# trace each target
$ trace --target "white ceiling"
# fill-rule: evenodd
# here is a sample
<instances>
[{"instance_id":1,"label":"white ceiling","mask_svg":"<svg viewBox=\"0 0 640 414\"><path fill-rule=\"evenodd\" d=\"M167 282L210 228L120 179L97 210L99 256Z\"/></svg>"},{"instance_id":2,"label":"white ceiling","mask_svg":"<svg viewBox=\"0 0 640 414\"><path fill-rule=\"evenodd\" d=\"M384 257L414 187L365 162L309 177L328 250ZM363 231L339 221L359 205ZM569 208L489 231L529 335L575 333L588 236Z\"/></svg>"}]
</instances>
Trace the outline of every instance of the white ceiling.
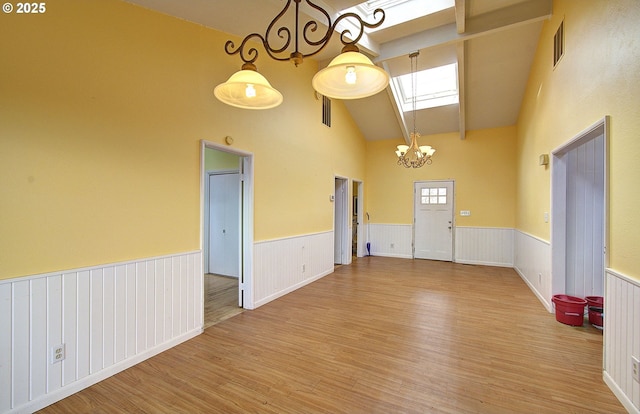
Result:
<instances>
[{"instance_id":1,"label":"white ceiling","mask_svg":"<svg viewBox=\"0 0 640 414\"><path fill-rule=\"evenodd\" d=\"M458 63L459 72L460 104L417 111L416 126L421 135L459 131L461 140L465 138L465 131L479 129L515 125L543 21L551 16L553 0L455 0L455 6L434 14L388 28L381 28L365 35L359 44L360 48L393 76L410 72L409 53L419 50L419 70L450 63ZM248 34L257 32L263 35L272 19L284 8L286 0L125 0L135 4L244 38ZM396 104L392 86L386 91L364 99L345 101L346 106L367 140L389 139L408 136L402 114ZM334 20L338 11L359 4L364 0L318 0L313 2L325 9ZM342 46L336 35L327 48L314 57L322 68L338 53ZM321 24L322 16L302 1L300 5L300 13L309 14ZM283 20L292 19L293 11L289 11ZM385 10L388 21L393 9ZM408 125L412 125L411 116L407 114ZM294 23L284 23L292 28Z\"/></svg>"}]
</instances>

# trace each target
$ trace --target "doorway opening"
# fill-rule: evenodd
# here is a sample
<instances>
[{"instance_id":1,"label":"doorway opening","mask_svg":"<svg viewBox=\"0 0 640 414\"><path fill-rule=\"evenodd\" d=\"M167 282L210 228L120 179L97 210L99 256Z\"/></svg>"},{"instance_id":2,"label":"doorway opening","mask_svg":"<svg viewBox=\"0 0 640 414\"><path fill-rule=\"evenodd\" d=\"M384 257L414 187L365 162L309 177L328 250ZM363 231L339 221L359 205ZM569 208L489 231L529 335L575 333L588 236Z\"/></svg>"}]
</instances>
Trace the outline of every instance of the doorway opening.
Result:
<instances>
[{"instance_id":1,"label":"doorway opening","mask_svg":"<svg viewBox=\"0 0 640 414\"><path fill-rule=\"evenodd\" d=\"M366 254L364 253L365 245L364 240L365 240L363 220L364 214L364 198L363 181L353 180L352 185L352 260L358 257L362 257Z\"/></svg>"},{"instance_id":2,"label":"doorway opening","mask_svg":"<svg viewBox=\"0 0 640 414\"><path fill-rule=\"evenodd\" d=\"M201 244L203 253L204 285L204 327L206 328L253 307L252 282L253 200L253 155L205 141L201 142Z\"/></svg>"},{"instance_id":3,"label":"doorway opening","mask_svg":"<svg viewBox=\"0 0 640 414\"><path fill-rule=\"evenodd\" d=\"M334 208L334 265L351 264L351 238L349 232L349 226L348 224L351 219L352 214L349 210L349 197L348 178L335 177Z\"/></svg>"},{"instance_id":4,"label":"doorway opening","mask_svg":"<svg viewBox=\"0 0 640 414\"><path fill-rule=\"evenodd\" d=\"M556 150L552 151L552 160L551 181L552 185L551 220L552 272L552 294L567 294L580 297L591 296L604 296L605 269L608 265L608 256L606 250L608 233L607 224L607 151L609 118L605 117L601 120Z\"/></svg>"}]
</instances>

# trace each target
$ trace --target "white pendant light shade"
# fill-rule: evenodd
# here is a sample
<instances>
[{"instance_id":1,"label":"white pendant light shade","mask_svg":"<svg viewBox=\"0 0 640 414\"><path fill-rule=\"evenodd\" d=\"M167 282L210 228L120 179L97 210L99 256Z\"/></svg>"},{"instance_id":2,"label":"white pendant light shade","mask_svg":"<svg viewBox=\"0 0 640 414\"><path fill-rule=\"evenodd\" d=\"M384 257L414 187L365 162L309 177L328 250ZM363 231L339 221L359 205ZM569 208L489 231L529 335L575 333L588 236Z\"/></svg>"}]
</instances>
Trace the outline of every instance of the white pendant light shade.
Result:
<instances>
[{"instance_id":1,"label":"white pendant light shade","mask_svg":"<svg viewBox=\"0 0 640 414\"><path fill-rule=\"evenodd\" d=\"M330 98L339 99L357 99L367 97L375 94L385 89L389 83L389 76L386 71L372 63L371 60L361 53L354 51L345 51L332 60L330 64L325 68L316 73L312 80L312 86L319 93Z\"/></svg>"},{"instance_id":2,"label":"white pendant light shade","mask_svg":"<svg viewBox=\"0 0 640 414\"><path fill-rule=\"evenodd\" d=\"M272 87L265 77L260 74L254 69L247 69L245 64L243 69L233 74L226 82L219 85L214 89L214 96L225 104L244 109L269 109L277 106L281 104L283 100L283 96L279 91Z\"/></svg>"}]
</instances>

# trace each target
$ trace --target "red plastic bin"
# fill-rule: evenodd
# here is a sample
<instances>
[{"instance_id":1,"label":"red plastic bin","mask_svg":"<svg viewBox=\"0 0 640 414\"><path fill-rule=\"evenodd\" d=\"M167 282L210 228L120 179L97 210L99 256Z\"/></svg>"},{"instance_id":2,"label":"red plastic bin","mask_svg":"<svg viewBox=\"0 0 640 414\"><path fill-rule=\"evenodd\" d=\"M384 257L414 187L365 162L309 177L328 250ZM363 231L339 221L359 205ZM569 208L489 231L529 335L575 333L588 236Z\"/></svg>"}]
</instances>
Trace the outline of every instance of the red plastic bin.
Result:
<instances>
[{"instance_id":1,"label":"red plastic bin","mask_svg":"<svg viewBox=\"0 0 640 414\"><path fill-rule=\"evenodd\" d=\"M581 298L562 294L553 295L552 301L555 305L556 313L556 321L573 326L582 326L584 321L584 309L587 304L586 300Z\"/></svg>"},{"instance_id":2,"label":"red plastic bin","mask_svg":"<svg viewBox=\"0 0 640 414\"><path fill-rule=\"evenodd\" d=\"M588 306L589 323L595 327L599 329L603 329L603 318L604 298L600 296L588 296L584 299L586 299Z\"/></svg>"}]
</instances>

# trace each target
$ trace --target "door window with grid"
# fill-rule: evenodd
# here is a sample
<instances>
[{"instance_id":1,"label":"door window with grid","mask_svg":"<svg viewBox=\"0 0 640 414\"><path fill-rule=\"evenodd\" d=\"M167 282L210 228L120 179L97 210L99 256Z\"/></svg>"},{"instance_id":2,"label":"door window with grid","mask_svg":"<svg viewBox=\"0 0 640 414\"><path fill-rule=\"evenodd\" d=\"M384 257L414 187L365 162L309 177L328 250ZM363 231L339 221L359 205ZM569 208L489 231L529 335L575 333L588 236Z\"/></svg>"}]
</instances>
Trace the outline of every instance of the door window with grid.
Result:
<instances>
[{"instance_id":1,"label":"door window with grid","mask_svg":"<svg viewBox=\"0 0 640 414\"><path fill-rule=\"evenodd\" d=\"M447 187L439 187L437 188L421 188L421 204L425 205L436 204L447 204Z\"/></svg>"}]
</instances>

